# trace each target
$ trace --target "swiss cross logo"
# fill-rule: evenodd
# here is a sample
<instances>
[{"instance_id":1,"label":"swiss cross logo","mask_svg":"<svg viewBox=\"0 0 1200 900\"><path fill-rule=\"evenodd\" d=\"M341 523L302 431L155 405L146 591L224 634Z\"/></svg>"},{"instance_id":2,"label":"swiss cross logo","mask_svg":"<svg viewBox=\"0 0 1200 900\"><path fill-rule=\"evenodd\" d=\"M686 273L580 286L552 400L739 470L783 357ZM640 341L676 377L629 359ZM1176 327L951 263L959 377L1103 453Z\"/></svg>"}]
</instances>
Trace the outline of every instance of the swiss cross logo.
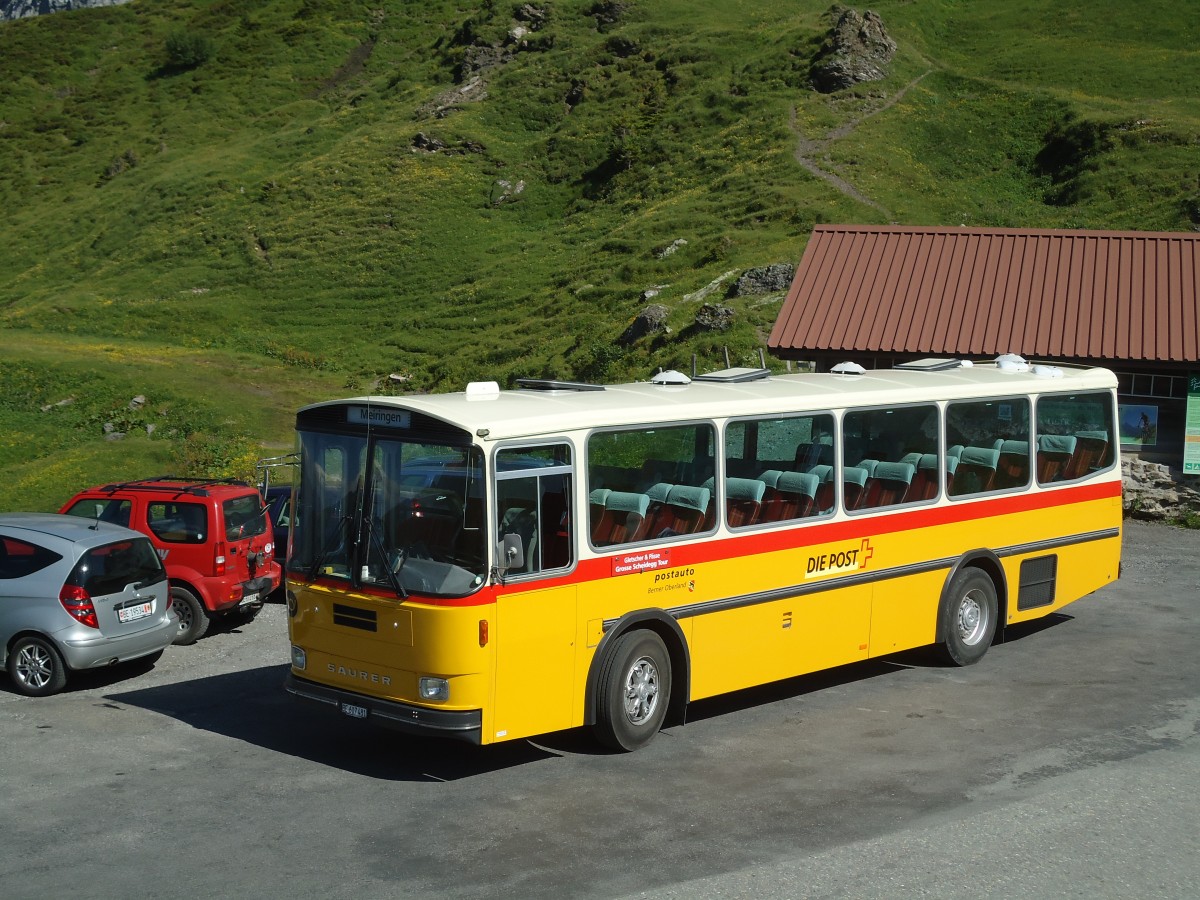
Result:
<instances>
[{"instance_id":1,"label":"swiss cross logo","mask_svg":"<svg viewBox=\"0 0 1200 900\"><path fill-rule=\"evenodd\" d=\"M834 544L814 549L807 561L805 577L809 578L848 573L866 569L875 552L869 538L863 538L859 547Z\"/></svg>"}]
</instances>

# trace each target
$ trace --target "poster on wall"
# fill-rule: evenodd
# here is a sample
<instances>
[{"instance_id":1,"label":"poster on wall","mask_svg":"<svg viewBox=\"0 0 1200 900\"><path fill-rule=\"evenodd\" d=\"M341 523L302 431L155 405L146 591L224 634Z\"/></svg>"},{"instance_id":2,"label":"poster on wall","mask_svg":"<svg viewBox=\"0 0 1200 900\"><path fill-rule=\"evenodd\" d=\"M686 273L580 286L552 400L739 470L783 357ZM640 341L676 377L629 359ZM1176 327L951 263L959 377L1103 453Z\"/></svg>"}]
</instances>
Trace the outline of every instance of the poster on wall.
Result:
<instances>
[{"instance_id":1,"label":"poster on wall","mask_svg":"<svg viewBox=\"0 0 1200 900\"><path fill-rule=\"evenodd\" d=\"M1120 440L1122 447L1151 447L1157 444L1158 415L1159 409L1158 405L1142 404L1118 404Z\"/></svg>"},{"instance_id":2,"label":"poster on wall","mask_svg":"<svg viewBox=\"0 0 1200 900\"><path fill-rule=\"evenodd\" d=\"M1200 474L1200 374L1194 373L1189 375L1184 434L1183 469L1184 474Z\"/></svg>"}]
</instances>

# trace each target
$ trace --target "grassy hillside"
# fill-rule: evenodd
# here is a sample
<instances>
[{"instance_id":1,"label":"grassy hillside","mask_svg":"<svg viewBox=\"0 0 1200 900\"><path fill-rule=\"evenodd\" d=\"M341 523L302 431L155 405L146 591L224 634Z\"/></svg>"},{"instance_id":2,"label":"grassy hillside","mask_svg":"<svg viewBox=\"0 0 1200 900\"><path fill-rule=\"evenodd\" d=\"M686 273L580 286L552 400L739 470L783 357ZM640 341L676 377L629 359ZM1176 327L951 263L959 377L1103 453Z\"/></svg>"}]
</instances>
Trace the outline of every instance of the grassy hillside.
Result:
<instances>
[{"instance_id":1,"label":"grassy hillside","mask_svg":"<svg viewBox=\"0 0 1200 900\"><path fill-rule=\"evenodd\" d=\"M704 288L718 281L712 300L746 267L798 260L812 225L828 221L1181 230L1200 223L1200 24L1164 0L1011 0L1002 4L894 0L872 4L899 46L889 79L824 97L807 88L807 69L830 23L827 3L544 0L532 16L516 2L357 3L346 0L137 0L127 5L0 24L0 353L0 508L52 508L84 482L178 469L226 474L289 440L290 415L301 402L370 389L389 373L406 373L412 390L457 390L469 379L545 375L599 379L646 376L658 365L688 367L693 354L751 359L774 318L779 297L729 299L738 316L730 331L714 334L690 328ZM616 341L652 287L671 310L671 332L625 347ZM814 169L840 177L860 198L813 174ZM114 421L129 437L107 442L103 425ZM139 394L147 399L134 418L121 411Z\"/></svg>"}]
</instances>

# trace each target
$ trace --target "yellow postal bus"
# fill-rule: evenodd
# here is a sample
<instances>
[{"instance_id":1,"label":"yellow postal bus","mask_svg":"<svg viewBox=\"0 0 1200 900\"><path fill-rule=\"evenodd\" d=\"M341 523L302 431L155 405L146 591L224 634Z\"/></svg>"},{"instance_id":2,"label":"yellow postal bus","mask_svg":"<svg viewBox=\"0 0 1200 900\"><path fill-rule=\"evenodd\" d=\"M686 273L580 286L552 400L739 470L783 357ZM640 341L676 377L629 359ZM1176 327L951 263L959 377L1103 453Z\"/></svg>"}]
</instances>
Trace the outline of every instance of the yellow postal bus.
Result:
<instances>
[{"instance_id":1,"label":"yellow postal bus","mask_svg":"<svg viewBox=\"0 0 1200 900\"><path fill-rule=\"evenodd\" d=\"M1006 625L1046 616L1118 577L1122 514L1113 375L1107 370L1040 365L1007 355L987 364L938 358L868 373L851 364L830 374L772 375L762 369L734 369L693 377L664 372L650 382L609 386L528 380L512 391L482 382L448 395L357 398L309 405L297 414L299 464L288 566L290 692L357 717L428 735L452 736L483 744L587 725L611 747L633 750L649 741L665 723L682 722L689 701L932 644L951 664L975 664Z\"/></svg>"}]
</instances>

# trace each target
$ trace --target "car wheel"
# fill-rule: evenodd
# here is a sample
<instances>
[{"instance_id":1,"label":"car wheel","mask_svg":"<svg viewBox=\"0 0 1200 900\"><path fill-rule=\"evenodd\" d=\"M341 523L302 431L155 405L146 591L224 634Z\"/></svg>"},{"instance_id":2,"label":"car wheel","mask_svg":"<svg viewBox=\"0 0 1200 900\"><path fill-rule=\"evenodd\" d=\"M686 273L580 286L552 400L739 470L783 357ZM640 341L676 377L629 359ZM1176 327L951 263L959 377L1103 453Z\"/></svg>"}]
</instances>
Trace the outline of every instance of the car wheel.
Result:
<instances>
[{"instance_id":1,"label":"car wheel","mask_svg":"<svg viewBox=\"0 0 1200 900\"><path fill-rule=\"evenodd\" d=\"M207 633L211 621L204 607L191 591L182 587L171 587L172 607L180 627L173 643L180 645L190 645Z\"/></svg>"},{"instance_id":2,"label":"car wheel","mask_svg":"<svg viewBox=\"0 0 1200 900\"><path fill-rule=\"evenodd\" d=\"M671 691L671 667L669 654L661 638L651 631L637 630L621 636L609 653L600 676L595 733L600 742L613 749L631 751L648 744L658 732L665 718Z\"/></svg>"},{"instance_id":3,"label":"car wheel","mask_svg":"<svg viewBox=\"0 0 1200 900\"><path fill-rule=\"evenodd\" d=\"M23 695L38 697L52 695L62 690L67 680L67 669L60 653L50 641L38 636L25 636L16 641L9 652L7 663L7 670L16 690Z\"/></svg>"}]
</instances>

